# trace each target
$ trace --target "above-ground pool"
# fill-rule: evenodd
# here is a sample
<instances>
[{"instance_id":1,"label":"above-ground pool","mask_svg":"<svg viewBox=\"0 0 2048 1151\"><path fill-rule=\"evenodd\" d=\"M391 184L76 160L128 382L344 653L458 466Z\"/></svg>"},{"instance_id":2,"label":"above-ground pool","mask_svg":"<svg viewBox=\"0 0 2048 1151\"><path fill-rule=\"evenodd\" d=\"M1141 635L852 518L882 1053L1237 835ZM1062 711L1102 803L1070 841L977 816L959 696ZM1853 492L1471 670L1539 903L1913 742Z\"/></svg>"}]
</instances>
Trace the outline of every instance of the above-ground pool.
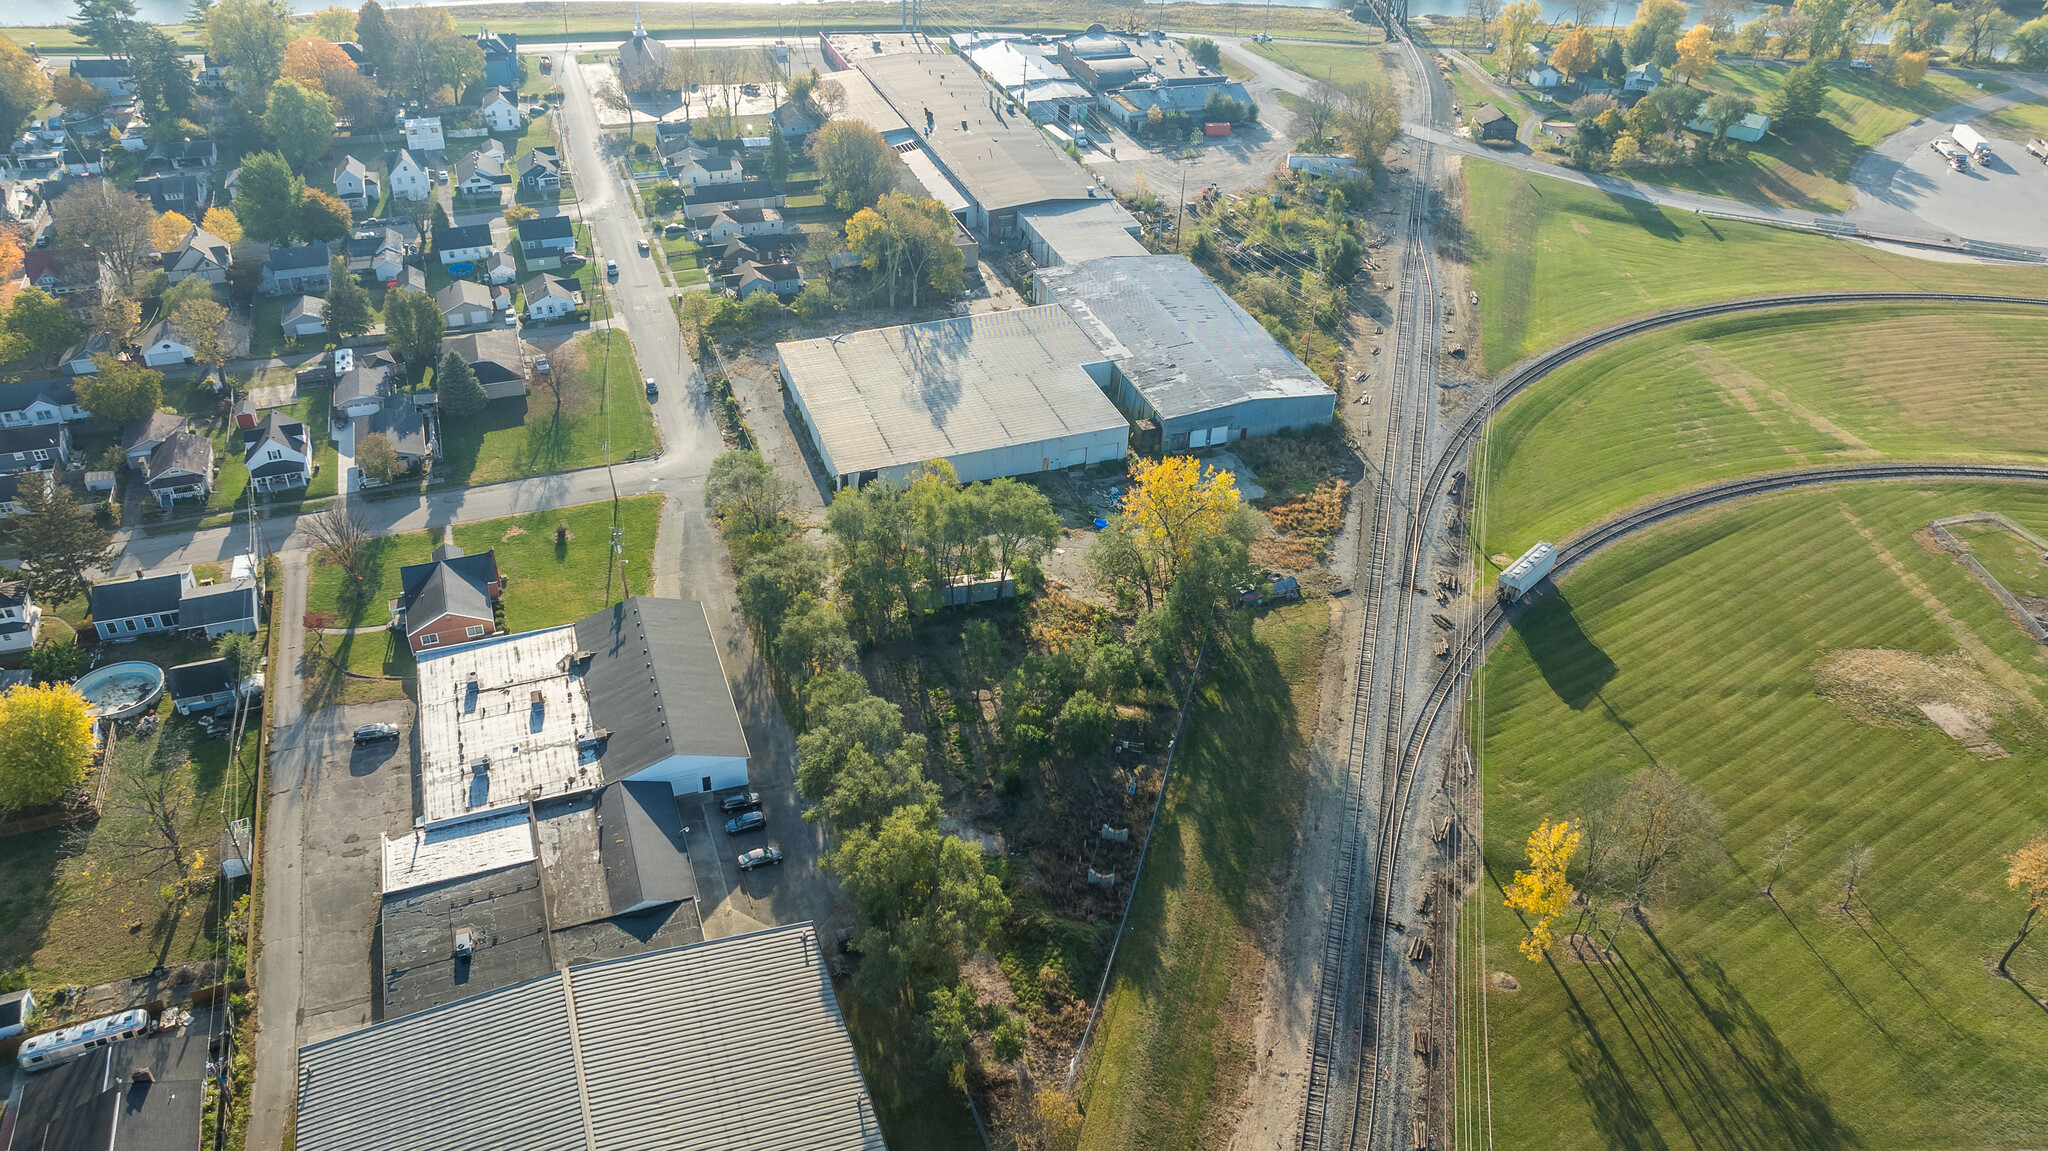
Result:
<instances>
[{"instance_id":1,"label":"above-ground pool","mask_svg":"<svg viewBox=\"0 0 2048 1151\"><path fill-rule=\"evenodd\" d=\"M95 669L79 679L74 686L84 696L96 718L126 719L140 714L157 702L164 690L165 678L163 671L154 664L140 661L126 661Z\"/></svg>"}]
</instances>

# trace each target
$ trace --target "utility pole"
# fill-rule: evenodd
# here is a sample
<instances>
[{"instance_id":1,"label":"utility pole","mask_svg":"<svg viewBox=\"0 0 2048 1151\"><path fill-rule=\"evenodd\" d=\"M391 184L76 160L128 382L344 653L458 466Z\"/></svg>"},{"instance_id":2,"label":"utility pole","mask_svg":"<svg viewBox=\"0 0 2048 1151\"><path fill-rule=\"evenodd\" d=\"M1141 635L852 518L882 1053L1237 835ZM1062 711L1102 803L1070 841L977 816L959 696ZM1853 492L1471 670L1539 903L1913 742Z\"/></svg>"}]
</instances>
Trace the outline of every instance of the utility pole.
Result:
<instances>
[{"instance_id":1,"label":"utility pole","mask_svg":"<svg viewBox=\"0 0 2048 1151\"><path fill-rule=\"evenodd\" d=\"M1185 192L1188 164L1181 163L1181 177L1179 197L1176 207L1176 255L1181 252L1181 237L1186 214L1186 203Z\"/></svg>"}]
</instances>

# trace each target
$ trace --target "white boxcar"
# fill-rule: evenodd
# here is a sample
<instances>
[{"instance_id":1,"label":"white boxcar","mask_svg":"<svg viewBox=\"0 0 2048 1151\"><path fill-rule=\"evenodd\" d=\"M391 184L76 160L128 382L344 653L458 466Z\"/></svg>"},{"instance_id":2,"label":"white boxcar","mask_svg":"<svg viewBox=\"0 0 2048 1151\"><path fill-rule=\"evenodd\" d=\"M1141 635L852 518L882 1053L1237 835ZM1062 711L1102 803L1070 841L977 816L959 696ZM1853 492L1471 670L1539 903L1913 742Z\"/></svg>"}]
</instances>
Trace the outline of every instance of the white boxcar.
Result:
<instances>
[{"instance_id":1,"label":"white boxcar","mask_svg":"<svg viewBox=\"0 0 2048 1151\"><path fill-rule=\"evenodd\" d=\"M1988 139L1975 129L1967 124L1956 124L1951 133L1954 140L1971 154L1980 163L1989 159L1992 153Z\"/></svg>"},{"instance_id":2,"label":"white boxcar","mask_svg":"<svg viewBox=\"0 0 2048 1151\"><path fill-rule=\"evenodd\" d=\"M1498 581L1499 591L1502 597L1512 601L1521 599L1536 587L1554 568L1558 553L1556 548L1548 542L1539 542L1503 571Z\"/></svg>"}]
</instances>

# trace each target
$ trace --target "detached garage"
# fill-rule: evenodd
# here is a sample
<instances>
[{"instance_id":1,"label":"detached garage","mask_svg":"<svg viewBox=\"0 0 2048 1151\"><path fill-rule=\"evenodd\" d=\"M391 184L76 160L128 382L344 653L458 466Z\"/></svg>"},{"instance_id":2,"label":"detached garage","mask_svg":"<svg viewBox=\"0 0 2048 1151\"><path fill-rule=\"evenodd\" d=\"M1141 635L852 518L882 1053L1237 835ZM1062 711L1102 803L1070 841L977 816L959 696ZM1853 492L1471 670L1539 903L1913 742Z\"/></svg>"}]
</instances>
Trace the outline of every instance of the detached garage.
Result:
<instances>
[{"instance_id":1,"label":"detached garage","mask_svg":"<svg viewBox=\"0 0 2048 1151\"><path fill-rule=\"evenodd\" d=\"M1120 460L1128 448L1128 422L1102 391L1111 379L1111 365L1079 325L1057 306L1041 306L778 344L778 361L813 443L839 487L856 486L877 478L901 481L927 460L946 459L963 483Z\"/></svg>"}]
</instances>

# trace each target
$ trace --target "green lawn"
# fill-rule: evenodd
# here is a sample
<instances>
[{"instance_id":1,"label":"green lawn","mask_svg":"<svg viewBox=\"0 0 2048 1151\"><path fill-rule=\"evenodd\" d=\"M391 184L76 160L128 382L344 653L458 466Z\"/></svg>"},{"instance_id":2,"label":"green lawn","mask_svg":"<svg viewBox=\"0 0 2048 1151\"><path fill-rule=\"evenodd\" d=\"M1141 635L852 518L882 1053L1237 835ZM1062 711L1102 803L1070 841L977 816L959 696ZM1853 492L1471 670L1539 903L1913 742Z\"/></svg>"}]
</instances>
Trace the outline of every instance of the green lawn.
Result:
<instances>
[{"instance_id":1,"label":"green lawn","mask_svg":"<svg viewBox=\"0 0 2048 1151\"><path fill-rule=\"evenodd\" d=\"M1600 556L1519 622L1485 667L1485 881L1466 913L1486 916L1484 970L1511 973L1520 989L1487 993L1492 1144L1504 1148L2025 1148L2048 1142L2048 1030L2037 998L2048 994L2048 948L2039 936L2014 958L2017 986L1990 971L2021 921L2024 902L2006 889L2003 856L2048 828L2048 747L2043 744L2042 652L1965 570L1914 540L1929 519L1965 511L1998 510L2037 530L2048 529L2048 492L2033 486L1868 485L1771 498L1693 519ZM1653 764L1668 766L1704 790L1723 816L1730 862L1704 871L1691 895L1651 901L1646 924L1614 934L1615 963L1582 961L1562 949L1534 965L1514 950L1522 927L1500 899L1537 820L1581 814L1580 787L1596 774L1628 775ZM1871 667L1911 668L1910 654L1961 659L1998 700L1989 733L2012 757L1982 761L1900 704L1892 726L1873 726L1816 692L1815 663L1832 652L1876 650ZM1810 830L1768 901L1768 839L1795 818ZM1847 915L1836 873L1849 847L1872 847L1875 861ZM1880 671L1850 690L1895 703L1921 698L1911 677Z\"/></svg>"},{"instance_id":2,"label":"green lawn","mask_svg":"<svg viewBox=\"0 0 2048 1151\"><path fill-rule=\"evenodd\" d=\"M1360 46L1316 46L1281 43L1256 44L1248 41L1243 45L1246 49L1293 71L1340 87L1361 81L1385 82L1385 72L1380 49ZM1377 30L1362 27L1361 31L1377 39Z\"/></svg>"},{"instance_id":3,"label":"green lawn","mask_svg":"<svg viewBox=\"0 0 2048 1151\"><path fill-rule=\"evenodd\" d=\"M1774 131L1739 157L1709 165L1660 167L1635 174L1650 183L1726 196L1745 201L1827 211L1845 210L1851 203L1846 181L1853 162L1868 148L1915 119L2005 89L1995 82L1980 90L1969 81L1934 73L1913 89L1902 89L1856 72L1838 69L1829 73L1831 88L1820 122L1782 134ZM1705 88L1746 96L1765 109L1790 71L1779 66L1719 64L1709 73Z\"/></svg>"},{"instance_id":4,"label":"green lawn","mask_svg":"<svg viewBox=\"0 0 2048 1151\"><path fill-rule=\"evenodd\" d=\"M2048 269L1996 267L1931 262L1802 233L1702 218L1491 164L1469 164L1464 167L1474 287L1480 293L1485 371L1498 372L1523 357L1586 330L1644 313L1713 300L1775 293L1856 288L1900 290L1973 290L2048 295Z\"/></svg>"},{"instance_id":5,"label":"green lawn","mask_svg":"<svg viewBox=\"0 0 2048 1151\"><path fill-rule=\"evenodd\" d=\"M1327 604L1312 602L1267 611L1257 622L1249 639L1234 636L1215 645L1176 760L1174 774L1077 1096L1086 1116L1081 1146L1106 1149L1207 1146L1229 1128L1252 1052L1243 1027L1257 1000L1257 973L1272 946L1275 886L1294 834L1290 823L1303 787L1307 739L1315 725L1316 695L1328 618Z\"/></svg>"},{"instance_id":6,"label":"green lawn","mask_svg":"<svg viewBox=\"0 0 2048 1151\"><path fill-rule=\"evenodd\" d=\"M653 420L631 344L623 332L605 331L581 334L550 355L554 384L536 380L526 397L491 401L482 415L470 420L443 422L442 434L443 458L435 464L435 477L463 485L489 483L602 464L606 458L604 443L609 440L611 460L624 460L652 452L656 446Z\"/></svg>"},{"instance_id":7,"label":"green lawn","mask_svg":"<svg viewBox=\"0 0 2048 1151\"><path fill-rule=\"evenodd\" d=\"M2048 137L2048 101L2035 101L2011 106L1985 118L1980 124L1988 135L2007 135L2017 140ZM2027 155L2021 147L2008 156L2014 166L2023 168L2027 163L2040 163L2039 158Z\"/></svg>"},{"instance_id":8,"label":"green lawn","mask_svg":"<svg viewBox=\"0 0 2048 1151\"><path fill-rule=\"evenodd\" d=\"M497 548L499 567L507 582L504 602L506 626L516 632L571 622L604 606L613 505L602 502L456 526L455 541L469 554ZM320 557L312 563L306 611L328 615L336 627L376 626L388 620L387 601L400 595L399 568L428 561L441 535L424 530L373 539L363 589L355 597L344 596L346 577L340 566ZM621 500L620 511L628 569L634 593L648 592L644 579L655 540L662 495L646 495ZM357 671L372 671L385 660L382 654L351 652L347 662ZM554 535L557 525L566 525L569 537L558 546Z\"/></svg>"},{"instance_id":9,"label":"green lawn","mask_svg":"<svg viewBox=\"0 0 2048 1151\"><path fill-rule=\"evenodd\" d=\"M1677 488L1766 470L1894 458L1965 458L2048 464L2048 391L2038 385L2048 374L2048 310L2019 308L1867 306L1786 311L1697 322L1635 338L1566 367L1511 403L1494 421L1489 458L1490 497L1481 553L1520 553L1540 538L1560 540L1622 506Z\"/></svg>"},{"instance_id":10,"label":"green lawn","mask_svg":"<svg viewBox=\"0 0 2048 1151\"><path fill-rule=\"evenodd\" d=\"M667 267L678 286L708 282L708 276L704 268L703 248L685 235L663 238L661 243Z\"/></svg>"}]
</instances>

